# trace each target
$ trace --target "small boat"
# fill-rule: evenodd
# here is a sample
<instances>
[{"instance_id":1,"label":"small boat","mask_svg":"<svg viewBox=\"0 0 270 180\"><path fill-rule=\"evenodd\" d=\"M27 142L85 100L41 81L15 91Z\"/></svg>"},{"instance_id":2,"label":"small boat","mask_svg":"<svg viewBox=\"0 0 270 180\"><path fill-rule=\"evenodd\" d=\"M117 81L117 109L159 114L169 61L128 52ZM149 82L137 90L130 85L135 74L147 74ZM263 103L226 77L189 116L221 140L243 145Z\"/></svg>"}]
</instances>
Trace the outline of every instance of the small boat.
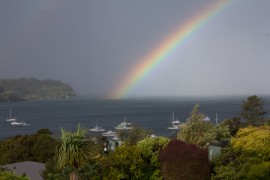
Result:
<instances>
[{"instance_id":1,"label":"small boat","mask_svg":"<svg viewBox=\"0 0 270 180\"><path fill-rule=\"evenodd\" d=\"M172 114L172 122L170 123L175 124L180 124L181 122L177 119L178 118L174 119L174 111Z\"/></svg>"},{"instance_id":2,"label":"small boat","mask_svg":"<svg viewBox=\"0 0 270 180\"><path fill-rule=\"evenodd\" d=\"M176 119L170 123L176 124L180 124L181 122L177 119Z\"/></svg>"},{"instance_id":3,"label":"small boat","mask_svg":"<svg viewBox=\"0 0 270 180\"><path fill-rule=\"evenodd\" d=\"M115 136L111 139L117 141L120 139L116 136Z\"/></svg>"},{"instance_id":4,"label":"small boat","mask_svg":"<svg viewBox=\"0 0 270 180\"><path fill-rule=\"evenodd\" d=\"M210 120L210 119L207 115L203 120L207 122L211 121Z\"/></svg>"},{"instance_id":5,"label":"small boat","mask_svg":"<svg viewBox=\"0 0 270 180\"><path fill-rule=\"evenodd\" d=\"M98 126L96 122L96 126L93 128L89 129L90 131L95 132L102 132L106 130L103 128Z\"/></svg>"},{"instance_id":6,"label":"small boat","mask_svg":"<svg viewBox=\"0 0 270 180\"><path fill-rule=\"evenodd\" d=\"M116 136L116 132L110 130L101 134L103 135L101 136L110 137L115 137Z\"/></svg>"},{"instance_id":7,"label":"small boat","mask_svg":"<svg viewBox=\"0 0 270 180\"><path fill-rule=\"evenodd\" d=\"M179 126L179 125L172 124L174 125L171 126L167 128L170 130L176 130L180 129Z\"/></svg>"},{"instance_id":8,"label":"small boat","mask_svg":"<svg viewBox=\"0 0 270 180\"><path fill-rule=\"evenodd\" d=\"M24 122L22 122L12 121L11 124L13 126L29 126L31 125Z\"/></svg>"},{"instance_id":9,"label":"small boat","mask_svg":"<svg viewBox=\"0 0 270 180\"><path fill-rule=\"evenodd\" d=\"M16 121L16 117L12 117L11 110L10 108L10 114L9 118L6 119L6 121L11 122Z\"/></svg>"},{"instance_id":10,"label":"small boat","mask_svg":"<svg viewBox=\"0 0 270 180\"><path fill-rule=\"evenodd\" d=\"M169 126L168 129L171 130L178 130L179 128L180 121L174 118L174 112L172 113L171 122L172 126Z\"/></svg>"},{"instance_id":11,"label":"small boat","mask_svg":"<svg viewBox=\"0 0 270 180\"><path fill-rule=\"evenodd\" d=\"M126 120L126 117L123 122L122 122L118 125L115 127L115 129L120 130L129 130L134 128L132 126L130 122L129 124Z\"/></svg>"}]
</instances>

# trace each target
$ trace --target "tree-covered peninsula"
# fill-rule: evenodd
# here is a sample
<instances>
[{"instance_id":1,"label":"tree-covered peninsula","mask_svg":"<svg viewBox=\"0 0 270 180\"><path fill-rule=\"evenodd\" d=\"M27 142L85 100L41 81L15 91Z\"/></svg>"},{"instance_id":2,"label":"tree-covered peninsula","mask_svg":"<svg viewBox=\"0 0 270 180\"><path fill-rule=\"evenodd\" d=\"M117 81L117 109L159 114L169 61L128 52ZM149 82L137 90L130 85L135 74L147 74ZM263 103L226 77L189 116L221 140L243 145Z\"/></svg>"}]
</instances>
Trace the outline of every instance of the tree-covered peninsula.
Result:
<instances>
[{"instance_id":1,"label":"tree-covered peninsula","mask_svg":"<svg viewBox=\"0 0 270 180\"><path fill-rule=\"evenodd\" d=\"M35 100L56 99L63 99L70 98L76 96L75 92L71 86L60 81L52 80L49 79L45 80L40 80L33 78L21 78L19 79L0 79L0 102L21 101Z\"/></svg>"}]
</instances>

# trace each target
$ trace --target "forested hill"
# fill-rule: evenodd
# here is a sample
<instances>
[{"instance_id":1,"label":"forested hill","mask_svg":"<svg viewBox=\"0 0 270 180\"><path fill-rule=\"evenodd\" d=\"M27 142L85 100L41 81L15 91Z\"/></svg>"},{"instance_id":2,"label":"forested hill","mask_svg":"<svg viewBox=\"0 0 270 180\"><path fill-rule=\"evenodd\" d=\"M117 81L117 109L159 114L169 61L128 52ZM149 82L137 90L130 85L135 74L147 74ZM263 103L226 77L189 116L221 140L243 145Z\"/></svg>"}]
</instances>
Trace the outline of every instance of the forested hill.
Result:
<instances>
[{"instance_id":1,"label":"forested hill","mask_svg":"<svg viewBox=\"0 0 270 180\"><path fill-rule=\"evenodd\" d=\"M21 78L19 79L0 79L0 101L5 102L5 101L9 101L40 100L51 99L70 98L76 96L75 92L70 85L65 84L60 81L52 80L40 80L33 78Z\"/></svg>"}]
</instances>

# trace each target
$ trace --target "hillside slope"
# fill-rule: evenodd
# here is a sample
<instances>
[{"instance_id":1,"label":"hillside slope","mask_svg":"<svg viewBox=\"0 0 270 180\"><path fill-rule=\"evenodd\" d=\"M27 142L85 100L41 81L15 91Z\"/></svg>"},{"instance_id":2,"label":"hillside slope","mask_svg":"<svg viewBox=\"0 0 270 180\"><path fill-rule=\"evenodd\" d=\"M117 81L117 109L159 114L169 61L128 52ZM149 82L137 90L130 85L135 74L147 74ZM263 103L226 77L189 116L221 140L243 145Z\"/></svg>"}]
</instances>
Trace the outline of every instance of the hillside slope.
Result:
<instances>
[{"instance_id":1,"label":"hillside slope","mask_svg":"<svg viewBox=\"0 0 270 180\"><path fill-rule=\"evenodd\" d=\"M70 85L62 83L61 81L51 80L50 79L44 80L40 80L33 78L22 78L18 79L0 79L0 101L4 102L9 101L13 101L34 100L55 99L56 99L65 98L63 99L70 98L76 96L75 92Z\"/></svg>"}]
</instances>

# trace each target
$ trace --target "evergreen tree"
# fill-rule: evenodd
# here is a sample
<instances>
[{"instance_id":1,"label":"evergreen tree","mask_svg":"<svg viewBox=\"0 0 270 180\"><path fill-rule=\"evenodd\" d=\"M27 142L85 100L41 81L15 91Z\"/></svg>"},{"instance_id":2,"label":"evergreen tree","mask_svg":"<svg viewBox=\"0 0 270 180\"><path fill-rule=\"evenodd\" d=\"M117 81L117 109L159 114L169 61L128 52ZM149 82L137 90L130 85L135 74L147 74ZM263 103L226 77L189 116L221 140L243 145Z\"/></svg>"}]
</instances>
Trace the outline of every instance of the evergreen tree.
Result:
<instances>
[{"instance_id":1,"label":"evergreen tree","mask_svg":"<svg viewBox=\"0 0 270 180\"><path fill-rule=\"evenodd\" d=\"M195 144L200 147L204 147L204 149L207 145L207 143L217 140L219 141L223 139L228 139L230 136L229 127L226 125L221 124L216 126L214 126L211 122L205 121L206 116L202 113L199 112L199 104L195 105L186 123L182 123L180 126L180 130L177 135L177 139L188 143Z\"/></svg>"},{"instance_id":2,"label":"evergreen tree","mask_svg":"<svg viewBox=\"0 0 270 180\"><path fill-rule=\"evenodd\" d=\"M262 98L255 95L251 96L249 96L246 101L243 102L241 116L246 120L249 125L256 125L263 124L265 120L264 117L264 116L266 113L263 109L264 104L264 100Z\"/></svg>"},{"instance_id":3,"label":"evergreen tree","mask_svg":"<svg viewBox=\"0 0 270 180\"><path fill-rule=\"evenodd\" d=\"M199 104L195 105L186 123L181 124L180 126L180 130L177 135L177 139L188 143L195 144L201 147L205 147L207 143L212 141L215 140L215 135L212 131L211 129L212 129L214 125L210 122L208 122L204 121L205 117L205 115L204 114L199 112Z\"/></svg>"}]
</instances>

